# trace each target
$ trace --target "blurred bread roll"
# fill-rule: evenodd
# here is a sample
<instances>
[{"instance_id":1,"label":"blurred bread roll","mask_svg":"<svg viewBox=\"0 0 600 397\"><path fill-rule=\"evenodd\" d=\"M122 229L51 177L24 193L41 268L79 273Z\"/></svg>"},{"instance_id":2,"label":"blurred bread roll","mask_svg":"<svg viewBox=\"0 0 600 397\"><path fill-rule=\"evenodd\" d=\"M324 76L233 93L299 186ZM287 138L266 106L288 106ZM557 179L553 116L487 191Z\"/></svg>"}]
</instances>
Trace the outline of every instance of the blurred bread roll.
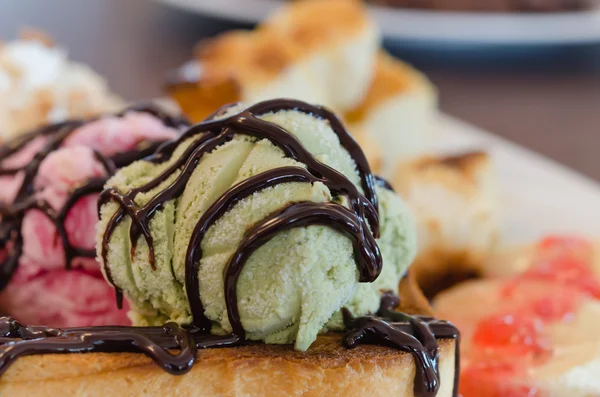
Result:
<instances>
[{"instance_id":1,"label":"blurred bread roll","mask_svg":"<svg viewBox=\"0 0 600 397\"><path fill-rule=\"evenodd\" d=\"M496 245L499 234L498 205L491 160L484 152L473 152L449 157L422 157L401 165L393 182L397 191L406 201L417 219L418 237L418 255L412 267L418 281L426 294L430 296L461 279L480 274L489 255Z\"/></svg>"},{"instance_id":2,"label":"blurred bread roll","mask_svg":"<svg viewBox=\"0 0 600 397\"><path fill-rule=\"evenodd\" d=\"M286 4L253 31L240 31L228 32L198 45L195 58L176 72L167 88L184 112L195 121L202 120L221 105L239 101L250 103L281 97L288 97L326 106L337 112L343 112L359 104L369 87L374 73L376 59L380 44L380 36L377 27L358 1L346 0L309 0Z\"/></svg>"},{"instance_id":3,"label":"blurred bread roll","mask_svg":"<svg viewBox=\"0 0 600 397\"><path fill-rule=\"evenodd\" d=\"M373 80L367 93L359 105L345 113L344 117L351 130L360 129L381 148L382 163L380 173L387 178L392 176L398 163L403 160L419 155L425 152L432 138L432 126L437 109L437 92L435 88L424 75L409 65L382 52L378 56Z\"/></svg>"}]
</instances>

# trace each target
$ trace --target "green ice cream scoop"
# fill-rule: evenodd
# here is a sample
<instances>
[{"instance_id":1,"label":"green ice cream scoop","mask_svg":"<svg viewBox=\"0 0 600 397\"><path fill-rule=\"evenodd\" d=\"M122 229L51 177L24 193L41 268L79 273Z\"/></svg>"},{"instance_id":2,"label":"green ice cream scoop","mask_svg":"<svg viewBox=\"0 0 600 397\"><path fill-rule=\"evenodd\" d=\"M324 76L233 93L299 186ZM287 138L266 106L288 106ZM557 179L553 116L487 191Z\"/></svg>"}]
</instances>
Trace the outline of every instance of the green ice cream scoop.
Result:
<instances>
[{"instance_id":1,"label":"green ice cream scoop","mask_svg":"<svg viewBox=\"0 0 600 397\"><path fill-rule=\"evenodd\" d=\"M362 153L333 115L321 108L291 100L275 100L257 104L247 109L240 105L220 110L214 118L196 126L154 156L121 169L109 182L101 198L101 217L98 229L98 250L106 278L125 294L131 304L131 316L135 325L158 325L168 321L208 328L214 333L231 333L270 343L294 343L297 350L306 350L324 328L340 328L338 311L346 305L356 316L377 310L382 290L395 289L416 253L415 224L400 198L391 191L377 187Z\"/></svg>"}]
</instances>

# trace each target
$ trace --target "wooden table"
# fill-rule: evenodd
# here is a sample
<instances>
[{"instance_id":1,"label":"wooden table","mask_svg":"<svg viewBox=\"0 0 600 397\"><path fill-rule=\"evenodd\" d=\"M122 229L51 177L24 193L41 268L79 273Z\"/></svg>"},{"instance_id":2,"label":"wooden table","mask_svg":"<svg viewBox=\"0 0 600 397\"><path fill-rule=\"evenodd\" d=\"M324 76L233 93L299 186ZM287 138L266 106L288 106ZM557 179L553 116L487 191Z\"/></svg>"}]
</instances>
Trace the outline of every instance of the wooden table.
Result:
<instances>
[{"instance_id":1,"label":"wooden table","mask_svg":"<svg viewBox=\"0 0 600 397\"><path fill-rule=\"evenodd\" d=\"M600 181L600 44L564 48L528 49L496 49L452 48L440 45L433 49L407 43L393 46L393 51L425 70L441 90L441 106L444 111L536 150ZM197 40L237 26L233 24L188 14L145 0L0 0L0 38L12 39L20 26L38 27L47 31L69 49L73 58L88 63L107 78L115 91L129 99L154 97L161 94L161 85L166 71L179 65L190 57L192 46Z\"/></svg>"}]
</instances>

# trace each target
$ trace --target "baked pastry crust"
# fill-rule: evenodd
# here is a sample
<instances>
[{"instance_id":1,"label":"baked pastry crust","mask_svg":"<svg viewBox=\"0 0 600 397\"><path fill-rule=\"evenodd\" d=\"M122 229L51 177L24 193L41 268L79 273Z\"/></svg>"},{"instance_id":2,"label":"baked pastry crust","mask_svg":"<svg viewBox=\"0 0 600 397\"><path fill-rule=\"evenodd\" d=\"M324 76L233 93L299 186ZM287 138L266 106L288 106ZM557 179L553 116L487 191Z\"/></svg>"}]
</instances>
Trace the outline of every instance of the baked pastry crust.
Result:
<instances>
[{"instance_id":1,"label":"baked pastry crust","mask_svg":"<svg viewBox=\"0 0 600 397\"><path fill-rule=\"evenodd\" d=\"M455 156L445 157L426 156L401 165L394 180L394 186L412 209L417 219L419 249L417 257L412 267L419 284L425 293L429 297L463 279L480 275L491 251L495 248L499 233L498 208L491 160L485 152L472 152Z\"/></svg>"},{"instance_id":2,"label":"baked pastry crust","mask_svg":"<svg viewBox=\"0 0 600 397\"><path fill-rule=\"evenodd\" d=\"M377 30L361 2L353 0L305 0L287 4L252 31L232 31L200 43L197 47L194 59L173 73L167 88L169 94L193 122L201 122L215 109L228 103L241 102L253 103L261 100L282 97L299 99L331 108L341 115L349 130L354 133L376 158L375 169L386 178L391 177L398 162L423 153L431 140L431 125L437 110L437 91L424 75L409 65L380 50Z\"/></svg>"},{"instance_id":3,"label":"baked pastry crust","mask_svg":"<svg viewBox=\"0 0 600 397\"><path fill-rule=\"evenodd\" d=\"M425 76L409 65L380 51L369 90L360 102L343 115L344 122L362 147L374 172L390 177L398 160L422 153L430 141L429 127L437 108L437 92ZM251 33L239 31L220 36L201 46L198 52L202 67L193 62L179 71L178 83L170 86L169 91L186 115L198 123L211 114L214 109L226 104L244 100L242 93L244 84L237 72L228 72L228 67L237 68L234 62L249 63L238 68L249 74L248 79L258 81L283 70L290 56L287 46L276 40L269 39L260 44L252 39ZM203 77L185 83L185 74L193 75L198 74ZM236 52L241 55L239 59L232 58L231 63L226 61ZM193 71L200 67L201 71Z\"/></svg>"},{"instance_id":4,"label":"baked pastry crust","mask_svg":"<svg viewBox=\"0 0 600 397\"><path fill-rule=\"evenodd\" d=\"M369 89L360 104L356 106L344 114L344 119L351 131L360 130L365 132L365 137L371 141L371 145L377 146L380 152L381 169L377 172L388 178L392 176L399 162L420 155L426 151L433 138L431 125L437 111L437 91L426 76L411 66L381 51L377 59L374 76Z\"/></svg>"},{"instance_id":5,"label":"baked pastry crust","mask_svg":"<svg viewBox=\"0 0 600 397\"><path fill-rule=\"evenodd\" d=\"M383 51L382 50L378 56L375 68L375 73L369 89L362 101L355 107L347 112L344 117L350 124L359 123L364 120L373 109L382 103L398 95L401 95L409 91L418 90L431 90L433 95L434 88L423 74L408 64L395 58Z\"/></svg>"},{"instance_id":6,"label":"baked pastry crust","mask_svg":"<svg viewBox=\"0 0 600 397\"><path fill-rule=\"evenodd\" d=\"M0 379L0 395L13 397L28 396L128 396L159 396L172 395L209 397L214 396L365 396L413 396L414 379L416 368L411 354L380 346L360 346L351 350L341 347L341 334L327 334L321 336L307 352L299 352L287 345L274 345L254 344L235 348L207 349L199 352L197 362L188 374L180 376L171 375L163 371L142 354L126 353L102 353L31 356L19 359ZM455 341L451 339L439 340L441 388L437 396L452 396L454 380ZM408 312L417 310L421 313L431 311L427 303L410 275L402 281L400 289L401 309Z\"/></svg>"},{"instance_id":7,"label":"baked pastry crust","mask_svg":"<svg viewBox=\"0 0 600 397\"><path fill-rule=\"evenodd\" d=\"M358 0L309 0L286 5L254 30L229 32L198 44L194 59L172 74L166 90L179 104L186 115L196 122L203 120L215 109L226 104L241 101L252 102L279 97L289 97L326 105L337 111L346 110L358 104L369 87L379 44L379 37L376 27Z\"/></svg>"}]
</instances>

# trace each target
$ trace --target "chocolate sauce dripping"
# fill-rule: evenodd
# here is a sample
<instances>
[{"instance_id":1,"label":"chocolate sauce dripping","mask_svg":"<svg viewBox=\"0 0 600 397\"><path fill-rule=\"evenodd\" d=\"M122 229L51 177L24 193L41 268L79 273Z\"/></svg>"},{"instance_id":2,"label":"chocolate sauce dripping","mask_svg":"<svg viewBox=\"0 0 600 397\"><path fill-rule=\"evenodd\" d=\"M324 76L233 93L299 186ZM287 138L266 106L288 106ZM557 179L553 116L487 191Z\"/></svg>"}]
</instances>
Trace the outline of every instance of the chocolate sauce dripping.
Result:
<instances>
[{"instance_id":1,"label":"chocolate sauce dripping","mask_svg":"<svg viewBox=\"0 0 600 397\"><path fill-rule=\"evenodd\" d=\"M239 201L261 190L284 183L295 182L313 183L320 182L324 184L335 194L345 194L344 185L337 185L325 179L317 178L305 169L300 167L288 166L270 170L247 179L229 189L206 210L197 223L190 239L186 256L186 290L195 325L204 329L210 329L210 321L204 316L204 310L200 297L198 274L202 253L200 245L208 229L223 215ZM360 278L365 282L375 279L381 268L381 260L378 248L373 238L367 231L366 225L361 224L361 219L352 213L348 213L348 222L356 225L356 233L361 234L360 241L365 243L374 254L369 256L369 261L359 261L367 253L355 256L359 264L359 268L371 269ZM237 313L237 305L235 297L231 298L229 307L233 308L232 313ZM235 290L235 282L239 276L239 272L231 280L232 284L231 288ZM349 198L352 202L361 200L362 195ZM239 323L239 319L234 314L232 323ZM242 327L238 327L237 332L240 336L243 331ZM375 264L375 268L370 268L371 262ZM298 224L289 226L302 226Z\"/></svg>"},{"instance_id":2,"label":"chocolate sauce dripping","mask_svg":"<svg viewBox=\"0 0 600 397\"><path fill-rule=\"evenodd\" d=\"M316 225L330 226L343 233L352 240L354 248L354 255L358 265L360 282L372 282L377 278L381 270L381 261L379 251L374 239L366 237L359 220L354 212L336 203L324 203L302 202L289 206L265 219L250 229L225 268L225 297L229 320L235 334L242 337L246 334L241 323L237 302L237 281L245 263L252 253L278 233L292 228Z\"/></svg>"},{"instance_id":3,"label":"chocolate sauce dripping","mask_svg":"<svg viewBox=\"0 0 600 397\"><path fill-rule=\"evenodd\" d=\"M341 173L317 160L305 149L297 138L278 125L259 119L250 111L253 107L240 113L221 120L211 120L195 125L176 141L167 145L164 153L157 153L156 158L169 157L178 145L196 134L204 134L188 148L185 153L166 170L147 184L137 188L126 194L122 194L112 188L102 193L99 202L99 207L111 200L118 201L120 207L110 221L103 238L101 255L105 264L110 237L126 212L131 217L130 237L132 244L132 257L139 237L143 235L149 249L149 262L154 269L154 251L149 225L153 215L164 203L181 195L197 165L203 156L233 138L235 134L249 135L261 139L268 139L288 156L307 165L308 170L315 176L329 180L336 185L343 186L342 191L349 197L361 197L356 187ZM368 201L353 199L351 204L360 216L369 219L374 236L379 237L379 229L377 211L373 203L377 201L374 189L371 195L375 198ZM181 168L181 172L174 181L143 206L139 206L133 201L137 194L150 191L160 185ZM362 178L366 181L373 178L369 171L369 175ZM292 102L305 107L311 107L301 102ZM372 186L367 182L362 182L366 187ZM282 101L286 104L291 101Z\"/></svg>"},{"instance_id":4,"label":"chocolate sauce dripping","mask_svg":"<svg viewBox=\"0 0 600 397\"><path fill-rule=\"evenodd\" d=\"M378 207L378 202L375 190L375 179L371 171L370 166L360 146L346 130L337 116L325 107L312 105L301 101L290 99L275 99L258 103L252 106L247 111L259 115L277 111L290 110L294 110L315 116L328 121L333 131L338 137L342 146L350 155L354 161L362 181L362 185L365 195L377 211Z\"/></svg>"},{"instance_id":5,"label":"chocolate sauce dripping","mask_svg":"<svg viewBox=\"0 0 600 397\"><path fill-rule=\"evenodd\" d=\"M415 396L422 397L432 397L436 396L440 386L439 367L439 346L436 339L452 339L456 340L455 351L455 371L453 395L458 397L458 383L460 371L459 350L460 335L456 327L450 323L429 317L417 316L412 316L395 310L400 302L399 298L388 290L382 297L380 309L378 313L379 317L369 316L354 318L346 308L342 309L345 325L348 330L344 337L343 342L347 348L354 348L362 344L386 345L412 354L416 365L414 392Z\"/></svg>"},{"instance_id":6,"label":"chocolate sauce dripping","mask_svg":"<svg viewBox=\"0 0 600 397\"><path fill-rule=\"evenodd\" d=\"M194 338L193 334L173 323L168 323L161 327L132 327L116 326L58 329L39 327L27 327L12 318L0 317L0 375L4 373L12 363L21 357L36 354L59 353L110 352L116 351L127 352L141 352L149 357L164 370L175 375L183 374L189 371L195 362L197 349L215 347L230 346L238 342L235 338L204 335L198 338ZM168 349L179 349L178 354L172 354Z\"/></svg>"},{"instance_id":7,"label":"chocolate sauce dripping","mask_svg":"<svg viewBox=\"0 0 600 397\"><path fill-rule=\"evenodd\" d=\"M7 143L0 147L0 163L19 151L36 138L41 137L47 138L44 145L28 164L21 168L6 169L0 167L0 175L14 175L23 171L24 178L12 204L5 207L0 213L2 217L0 224L0 248L10 247L5 257L0 264L0 290L6 287L18 265L19 259L22 253L22 243L21 228L23 219L27 210L36 209L40 211L53 222L61 241L65 255L65 267L70 270L73 259L77 257L95 258L95 250L81 248L73 246L69 241L64 222L70 210L77 201L84 196L102 191L106 178L92 178L74 190L59 211L55 211L46 201L34 199L34 182L41 164L48 155L59 148L65 140L78 128L87 123L98 119L94 118L87 121L77 120L72 120L41 128ZM152 153L161 143L149 142L143 142L138 149L121 153L111 157L107 157L94 150L94 156L105 168L107 175L113 175L116 169ZM161 119L168 127L180 127L187 124L183 119L173 118L160 110L149 106L127 108L118 115L121 116L132 111L149 113Z\"/></svg>"},{"instance_id":8,"label":"chocolate sauce dripping","mask_svg":"<svg viewBox=\"0 0 600 397\"><path fill-rule=\"evenodd\" d=\"M437 354L432 356L417 336L412 336L409 330L403 330L399 327L395 327L393 323L389 323L379 318L373 317L367 317L353 318L349 311L343 309L344 323L349 332L344 337L343 342L345 347L354 348L362 344L384 345L411 353L415 361L416 368L414 388L414 394L419 397L434 397L439 389L439 372L437 366ZM409 322L409 327L414 328L414 322Z\"/></svg>"},{"instance_id":9,"label":"chocolate sauce dripping","mask_svg":"<svg viewBox=\"0 0 600 397\"><path fill-rule=\"evenodd\" d=\"M460 371L460 334L457 328L453 324L430 317L422 316L410 316L396 310L400 304L400 298L392 291L384 291L381 299L380 308L377 314L379 318L388 319L397 322L409 322L413 328L413 332L421 335L420 339L424 344L425 349L429 352L430 357L434 357L437 364L437 356L439 355L438 346L436 339L453 339L456 341L455 350L455 364L454 385L453 396L458 397L458 390Z\"/></svg>"},{"instance_id":10,"label":"chocolate sauce dripping","mask_svg":"<svg viewBox=\"0 0 600 397\"><path fill-rule=\"evenodd\" d=\"M426 322L435 335L436 338L441 339L455 339L455 363L454 382L453 397L459 397L460 364L460 350L461 338L459 330L452 323L430 317L419 316L419 318Z\"/></svg>"},{"instance_id":11,"label":"chocolate sauce dripping","mask_svg":"<svg viewBox=\"0 0 600 397\"><path fill-rule=\"evenodd\" d=\"M393 192L395 191L391 184L385 179L379 176L375 176L375 182L376 186L389 190Z\"/></svg>"}]
</instances>

